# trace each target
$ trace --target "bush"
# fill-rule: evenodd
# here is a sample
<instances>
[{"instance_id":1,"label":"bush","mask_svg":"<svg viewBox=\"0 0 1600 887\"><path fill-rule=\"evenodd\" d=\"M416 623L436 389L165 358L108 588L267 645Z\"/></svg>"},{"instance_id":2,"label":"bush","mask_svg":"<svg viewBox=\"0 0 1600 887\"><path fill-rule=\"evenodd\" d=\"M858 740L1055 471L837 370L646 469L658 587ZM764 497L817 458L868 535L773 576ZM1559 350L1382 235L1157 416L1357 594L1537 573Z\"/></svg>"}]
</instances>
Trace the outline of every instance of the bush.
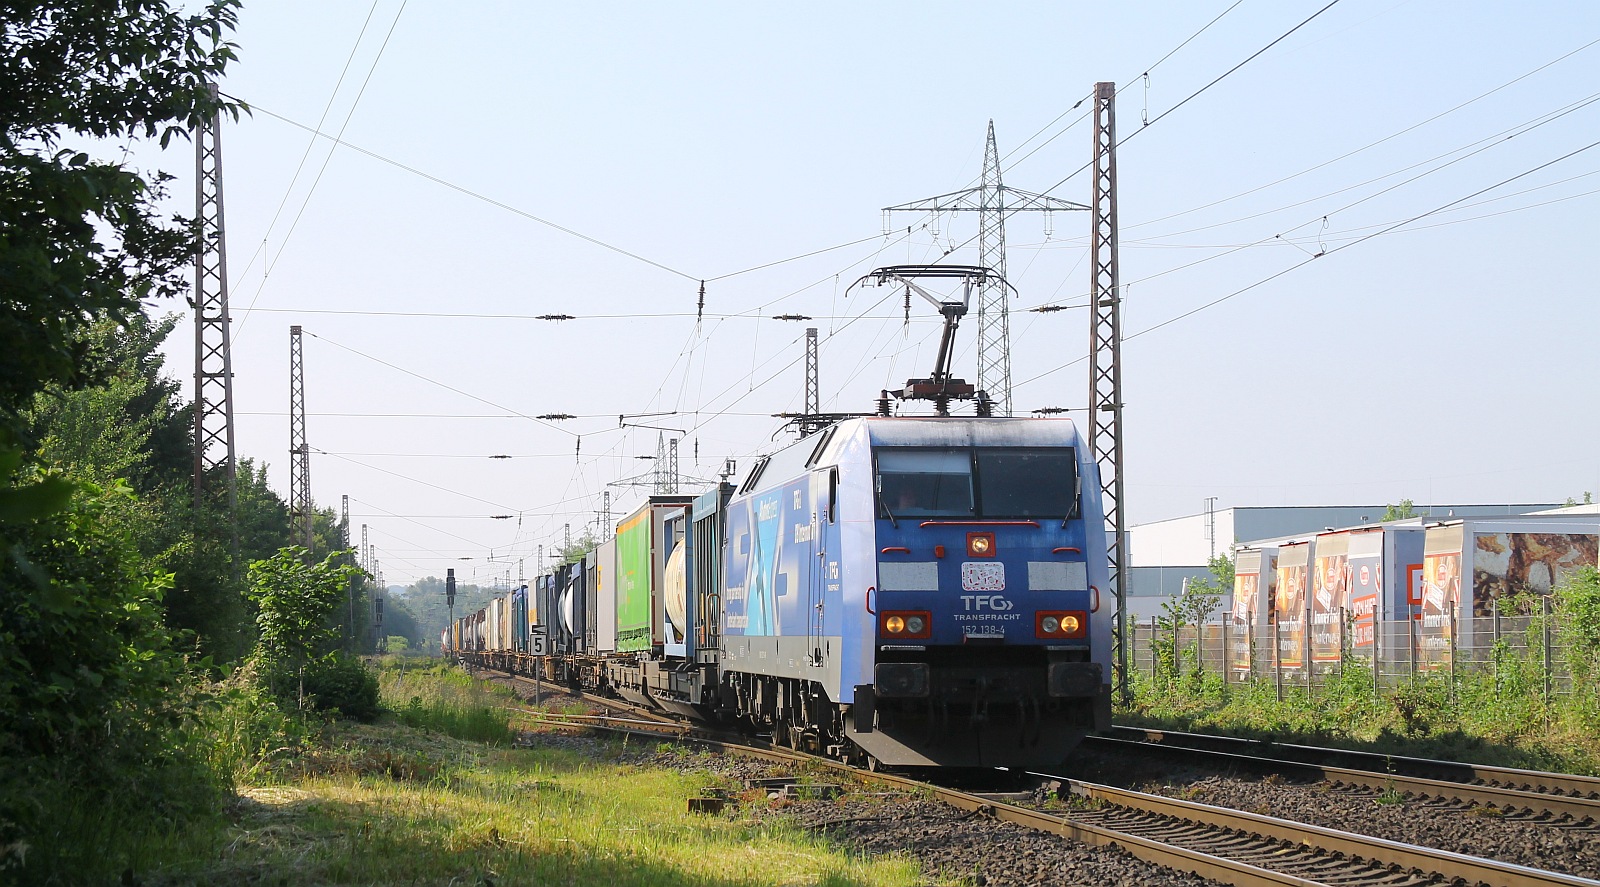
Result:
<instances>
[{"instance_id":1,"label":"bush","mask_svg":"<svg viewBox=\"0 0 1600 887\"><path fill-rule=\"evenodd\" d=\"M103 860L129 846L132 832L194 820L216 810L221 794L202 742L195 741L196 695L188 665L174 652L161 619L160 602L171 576L150 572L117 514L134 500L126 485L74 482L69 500L48 513L3 521L8 547L0 556L0 734L0 870L21 866L23 881L51 872L86 872L84 860ZM13 475L14 450L8 467L0 464L0 488L13 495L51 481L32 468Z\"/></svg>"},{"instance_id":2,"label":"bush","mask_svg":"<svg viewBox=\"0 0 1600 887\"><path fill-rule=\"evenodd\" d=\"M304 685L307 706L313 710L333 713L365 722L373 721L380 712L378 678L357 658L345 653L334 653L312 661L305 670Z\"/></svg>"},{"instance_id":3,"label":"bush","mask_svg":"<svg viewBox=\"0 0 1600 887\"><path fill-rule=\"evenodd\" d=\"M380 710L378 680L359 659L348 654L335 652L309 660L297 668L282 662L259 658L254 663L260 674L260 685L290 711L320 712L368 722L376 718Z\"/></svg>"}]
</instances>

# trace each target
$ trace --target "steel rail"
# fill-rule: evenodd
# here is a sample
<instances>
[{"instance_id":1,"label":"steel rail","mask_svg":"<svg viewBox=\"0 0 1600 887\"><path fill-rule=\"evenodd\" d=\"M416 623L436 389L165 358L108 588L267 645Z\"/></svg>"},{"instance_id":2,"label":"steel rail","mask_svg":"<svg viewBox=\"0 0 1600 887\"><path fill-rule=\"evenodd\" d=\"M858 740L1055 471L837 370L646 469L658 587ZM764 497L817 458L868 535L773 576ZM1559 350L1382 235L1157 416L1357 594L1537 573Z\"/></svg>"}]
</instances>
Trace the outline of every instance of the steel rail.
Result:
<instances>
[{"instance_id":1,"label":"steel rail","mask_svg":"<svg viewBox=\"0 0 1600 887\"><path fill-rule=\"evenodd\" d=\"M1220 736L1131 727L1112 727L1102 733L1109 738L1124 737L1152 745L1193 750L1225 752L1298 763L1317 764L1326 761L1339 761L1335 766L1456 783L1481 783L1543 794L1600 799L1600 777L1528 770L1378 753Z\"/></svg>"},{"instance_id":2,"label":"steel rail","mask_svg":"<svg viewBox=\"0 0 1600 887\"><path fill-rule=\"evenodd\" d=\"M1299 773L1338 785L1353 786L1380 792L1397 791L1409 797L1444 799L1509 811L1543 812L1556 816L1568 816L1579 821L1600 822L1600 800L1490 785L1474 784L1317 764L1252 754L1243 754L1103 737L1096 737L1085 745L1127 749L1154 750L1173 756L1204 756L1231 765L1289 773Z\"/></svg>"},{"instance_id":3,"label":"steel rail","mask_svg":"<svg viewBox=\"0 0 1600 887\"><path fill-rule=\"evenodd\" d=\"M1395 871L1436 875L1459 883L1533 887L1537 885L1600 885L1600 881L1488 859L1365 836L1253 813L1066 779L1075 795L1182 822L1191 822L1342 855L1352 860L1372 862Z\"/></svg>"},{"instance_id":4,"label":"steel rail","mask_svg":"<svg viewBox=\"0 0 1600 887\"><path fill-rule=\"evenodd\" d=\"M664 721L656 726L675 728L674 732L588 723L570 726L677 741L780 763L794 763L830 770L857 780L930 794L957 809L980 812L1004 821L1097 846L1118 845L1136 857L1156 865L1246 887L1422 883L1438 877L1461 884L1506 885L1510 887L1600 887L1600 881L1505 862L1397 842L1251 813L1075 780L1043 773L1033 775L1060 780L1075 795L1136 813L1133 821L1109 825L1090 820L1110 818L1102 811L1079 811L1062 816L887 773L865 771L834 760L745 740L731 741L685 731L685 725ZM1277 843L1264 849L1248 836ZM1284 847L1304 848L1303 854L1284 853ZM1268 868L1255 862L1268 862L1281 868ZM1215 855L1207 850L1227 852L1234 856ZM1194 826L1213 831L1199 835ZM1369 863L1370 873L1356 871ZM1138 834L1133 828L1162 836ZM1178 839L1201 847L1179 845Z\"/></svg>"},{"instance_id":5,"label":"steel rail","mask_svg":"<svg viewBox=\"0 0 1600 887\"><path fill-rule=\"evenodd\" d=\"M1313 887L1326 884L1420 884L1435 876L1465 884L1507 885L1511 887L1600 887L1597 881L1467 855L1404 844L1266 816L1063 778L1073 794L1137 813L1137 825L1096 823L1106 811L1077 811L1064 816L1001 802L995 799L892 774L866 771L826 758L746 740L733 741L685 731L685 725L660 722L643 726L616 726L589 720L553 724L678 742L778 763L798 764L832 771L859 781L931 795L959 810L980 812L1002 821L1096 846L1119 846L1135 857L1155 865L1245 887ZM1265 849L1243 836L1256 836L1273 844ZM1204 836L1173 824L1211 829ZM1284 854L1283 845L1307 849L1301 854ZM1369 862L1367 877L1354 872ZM1334 876L1319 881L1317 872ZM1130 828L1162 835L1140 834ZM1202 846L1185 846L1175 839Z\"/></svg>"}]
</instances>

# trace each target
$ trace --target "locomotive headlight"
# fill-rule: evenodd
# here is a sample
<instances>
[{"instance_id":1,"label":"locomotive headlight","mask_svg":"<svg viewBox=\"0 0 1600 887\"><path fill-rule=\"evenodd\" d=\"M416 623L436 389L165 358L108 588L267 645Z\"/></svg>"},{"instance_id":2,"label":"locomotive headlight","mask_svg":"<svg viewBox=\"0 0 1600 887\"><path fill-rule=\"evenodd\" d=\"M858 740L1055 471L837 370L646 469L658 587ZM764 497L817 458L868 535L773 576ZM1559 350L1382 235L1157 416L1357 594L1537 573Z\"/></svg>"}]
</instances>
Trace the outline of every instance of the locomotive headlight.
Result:
<instances>
[{"instance_id":1,"label":"locomotive headlight","mask_svg":"<svg viewBox=\"0 0 1600 887\"><path fill-rule=\"evenodd\" d=\"M978 536L972 540L972 549L974 553L979 554L987 553L990 549L990 542L986 537Z\"/></svg>"},{"instance_id":2,"label":"locomotive headlight","mask_svg":"<svg viewBox=\"0 0 1600 887\"><path fill-rule=\"evenodd\" d=\"M1087 614L1081 611L1036 611L1035 616L1036 637L1043 639L1073 639L1086 637Z\"/></svg>"},{"instance_id":3,"label":"locomotive headlight","mask_svg":"<svg viewBox=\"0 0 1600 887\"><path fill-rule=\"evenodd\" d=\"M931 612L916 610L914 611L900 611L880 612L880 618L878 632L880 636L892 637L896 640L925 639L931 637Z\"/></svg>"},{"instance_id":4,"label":"locomotive headlight","mask_svg":"<svg viewBox=\"0 0 1600 887\"><path fill-rule=\"evenodd\" d=\"M973 532L967 534L966 546L968 557L993 557L996 549L994 534L989 532Z\"/></svg>"}]
</instances>

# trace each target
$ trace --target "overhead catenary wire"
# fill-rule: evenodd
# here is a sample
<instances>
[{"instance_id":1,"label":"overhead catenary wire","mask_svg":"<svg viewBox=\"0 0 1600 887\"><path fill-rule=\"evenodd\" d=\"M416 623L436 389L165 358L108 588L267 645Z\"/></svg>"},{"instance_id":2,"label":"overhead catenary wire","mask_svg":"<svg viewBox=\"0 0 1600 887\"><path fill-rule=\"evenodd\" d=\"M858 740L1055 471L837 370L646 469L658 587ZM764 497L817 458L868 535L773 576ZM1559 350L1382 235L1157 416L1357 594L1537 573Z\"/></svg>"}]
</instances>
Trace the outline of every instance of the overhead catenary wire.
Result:
<instances>
[{"instance_id":1,"label":"overhead catenary wire","mask_svg":"<svg viewBox=\"0 0 1600 887\"><path fill-rule=\"evenodd\" d=\"M1444 212L1457 205L1600 146L1600 141L1596 141L1457 199L1393 224L1349 242L1316 254L1270 275L1182 313L1123 337L1124 343L1163 328L1244 294L1305 266L1319 259L1350 248L1396 231L1416 221ZM1019 387L1073 366L1087 359L1086 355L1018 383Z\"/></svg>"},{"instance_id":2,"label":"overhead catenary wire","mask_svg":"<svg viewBox=\"0 0 1600 887\"><path fill-rule=\"evenodd\" d=\"M472 394L456 387L365 353L309 331L303 333L354 355L362 357L392 369L497 409L501 409L525 419L575 437L579 433L561 426Z\"/></svg>"},{"instance_id":3,"label":"overhead catenary wire","mask_svg":"<svg viewBox=\"0 0 1600 887\"><path fill-rule=\"evenodd\" d=\"M248 276L256 260L265 252L268 239L278 223L317 141L317 136L313 135L308 141L294 172L257 248L238 275L241 279ZM314 129L320 131L330 112L374 16L381 0L374 0L354 42Z\"/></svg>"},{"instance_id":4,"label":"overhead catenary wire","mask_svg":"<svg viewBox=\"0 0 1600 887\"><path fill-rule=\"evenodd\" d=\"M1231 222L1191 229L1168 236L1192 233L1225 224L1233 224L1290 209L1388 178L1476 146L1475 150L1334 209L1314 215L1300 224L1250 242L1224 247L1221 252L1156 272L1124 284L1125 287L1149 281L1211 262L1248 249L1277 244L1295 244L1287 235L1301 228L1332 217L1489 150L1506 144L1518 137L1600 102L1600 92L1466 145L1356 185L1340 189L1284 207L1252 215ZM1077 297L1086 297L1088 293L1079 293Z\"/></svg>"},{"instance_id":5,"label":"overhead catenary wire","mask_svg":"<svg viewBox=\"0 0 1600 887\"><path fill-rule=\"evenodd\" d=\"M1328 3L1273 40L1187 96L1174 105L1130 133L1120 138L1113 147L1119 148L1241 69L1337 5L1342 0L1331 0ZM1049 196L1094 164L1092 160L1078 167L1053 185L1041 192L1039 196ZM945 252L947 256L970 245L979 238L975 234ZM1007 219L1021 210L1009 209L1003 211L1003 219Z\"/></svg>"},{"instance_id":6,"label":"overhead catenary wire","mask_svg":"<svg viewBox=\"0 0 1600 887\"><path fill-rule=\"evenodd\" d=\"M708 282L723 280L883 238L882 232L775 260L766 261L753 266L715 275L697 275L656 260L522 209L425 171L385 156L377 152L346 141L340 135L331 135L233 95L224 93L230 100L244 103L252 110L330 141L337 147L343 147L441 186L557 231L687 280Z\"/></svg>"},{"instance_id":7,"label":"overhead catenary wire","mask_svg":"<svg viewBox=\"0 0 1600 887\"><path fill-rule=\"evenodd\" d=\"M277 255L268 262L263 272L262 281L253 295L250 308L259 298L267 280L286 246L288 241L297 227L315 191L327 169L332 157L331 151L324 159L302 202L281 243ZM356 109L365 93L379 62L388 46L403 13L408 0L402 0L383 42L380 47L355 98L342 121L338 135L342 136L354 115ZM232 328L232 336L236 340L243 327L247 317L242 317L239 323ZM333 100L333 96L330 96L329 105ZM365 24L361 32L365 33ZM340 83L344 75L341 73ZM307 155L311 147L307 147ZM338 91L336 85L335 96ZM298 168L295 175L298 176Z\"/></svg>"},{"instance_id":8,"label":"overhead catenary wire","mask_svg":"<svg viewBox=\"0 0 1600 887\"><path fill-rule=\"evenodd\" d=\"M1200 211L1274 187L1362 153L1441 119L1478 102L1599 44L1600 37L1589 42L1500 85L1423 120L1353 150L1270 182L1196 207L1130 225L1122 226L1123 232Z\"/></svg>"}]
</instances>

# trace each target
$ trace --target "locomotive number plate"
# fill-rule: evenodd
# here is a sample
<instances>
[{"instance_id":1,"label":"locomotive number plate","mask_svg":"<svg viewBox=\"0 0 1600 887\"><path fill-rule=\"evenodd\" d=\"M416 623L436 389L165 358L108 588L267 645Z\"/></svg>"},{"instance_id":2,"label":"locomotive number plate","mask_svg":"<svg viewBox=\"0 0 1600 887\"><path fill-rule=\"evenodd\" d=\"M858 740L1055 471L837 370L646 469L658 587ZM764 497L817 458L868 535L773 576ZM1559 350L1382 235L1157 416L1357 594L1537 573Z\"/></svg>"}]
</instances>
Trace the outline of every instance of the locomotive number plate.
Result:
<instances>
[{"instance_id":1,"label":"locomotive number plate","mask_svg":"<svg viewBox=\"0 0 1600 887\"><path fill-rule=\"evenodd\" d=\"M1001 591L1005 589L1005 581L1004 564L1000 562L963 562L962 567L962 588L968 591Z\"/></svg>"}]
</instances>

